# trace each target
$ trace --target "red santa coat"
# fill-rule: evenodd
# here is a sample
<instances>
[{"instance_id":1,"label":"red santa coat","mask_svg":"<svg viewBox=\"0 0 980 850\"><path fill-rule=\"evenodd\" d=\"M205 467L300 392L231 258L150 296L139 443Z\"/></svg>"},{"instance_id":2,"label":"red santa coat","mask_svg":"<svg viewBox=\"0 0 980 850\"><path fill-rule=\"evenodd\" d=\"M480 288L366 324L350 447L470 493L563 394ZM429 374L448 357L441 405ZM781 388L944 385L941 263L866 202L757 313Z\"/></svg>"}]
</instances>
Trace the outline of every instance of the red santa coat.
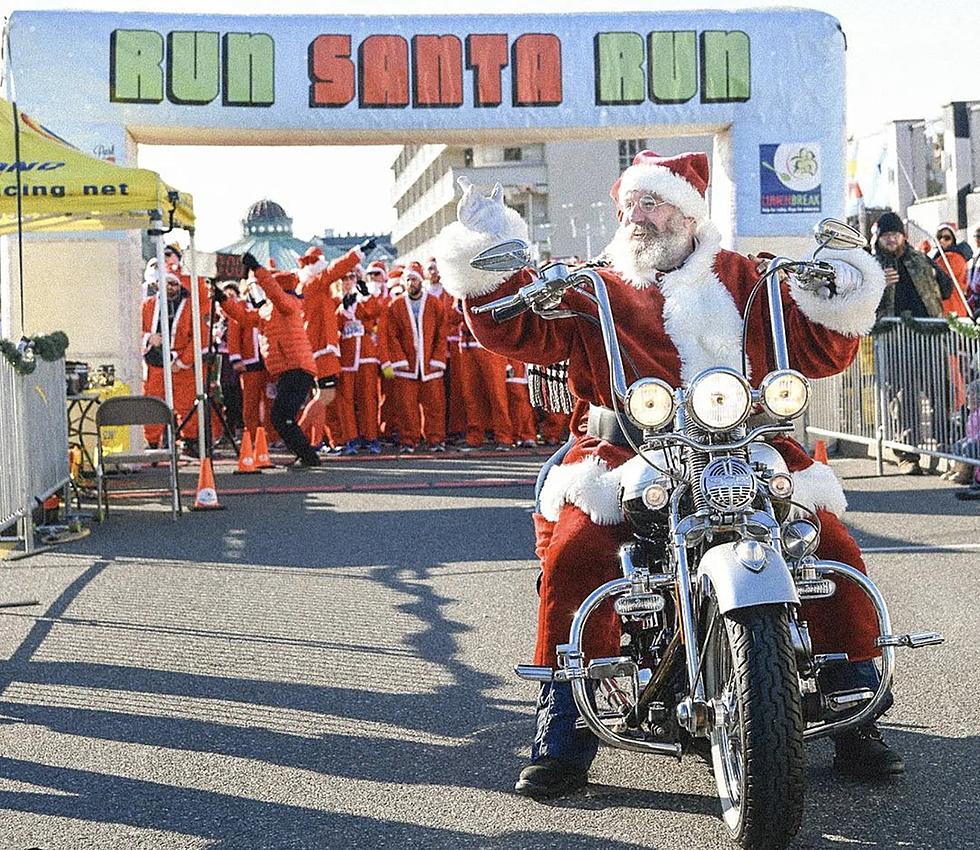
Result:
<instances>
[{"instance_id":1,"label":"red santa coat","mask_svg":"<svg viewBox=\"0 0 980 850\"><path fill-rule=\"evenodd\" d=\"M345 372L357 371L364 364L381 364L382 360L382 338L379 331L384 305L381 296L370 296L366 298L358 296L358 300L348 308L344 307L342 302L338 305L337 315L340 328L341 370Z\"/></svg>"},{"instance_id":2,"label":"red santa coat","mask_svg":"<svg viewBox=\"0 0 980 850\"><path fill-rule=\"evenodd\" d=\"M415 321L407 293L392 301L387 313L387 339L389 348L388 355L397 377L418 379L424 382L442 377L446 368L447 348L445 312L439 299L423 291L420 297L419 322Z\"/></svg>"},{"instance_id":3,"label":"red santa coat","mask_svg":"<svg viewBox=\"0 0 980 850\"><path fill-rule=\"evenodd\" d=\"M292 290L283 289L283 284L294 286L299 282L294 274L286 272L273 273L262 266L254 271L255 279L265 292L267 300L258 310L260 322L260 350L271 381L275 382L283 372L300 369L315 377L316 368L304 325L301 298ZM241 323L246 320L247 308L243 302L229 300L222 303L222 309L226 316Z\"/></svg>"},{"instance_id":4,"label":"red santa coat","mask_svg":"<svg viewBox=\"0 0 980 850\"><path fill-rule=\"evenodd\" d=\"M489 246L519 232L487 236L452 224L444 234L441 256L450 290L465 299L467 324L486 347L507 357L543 364L569 359L569 384L579 402L571 422L578 439L562 464L551 471L541 493L543 518L553 523L554 540L546 550L535 664L554 664L556 644L567 640L570 614L585 595L617 572L614 556L618 543L629 538L619 499L619 466L631 457L633 451L587 436L583 420L590 404L612 406L605 352L599 328L583 318L546 321L530 312L500 325L489 314L473 315L469 308L514 292L531 278L523 271L501 283L499 274L469 269L467 259ZM728 366L741 371L742 314L757 277L753 263L741 255L721 249L719 232L709 221L698 228L696 249L679 269L647 279L624 260L618 265L626 271L600 270L606 282L621 348L635 364L639 374L626 373L628 382L646 376L661 378L676 387L710 366ZM782 287L790 365L811 378L833 375L847 367L856 353L859 335L870 328L884 285L883 272L868 254L854 251L825 253L822 258L843 260L860 269L863 285L830 301L789 284ZM777 446L795 476L795 500L824 512L824 557L839 558L860 567L860 554L838 518L847 506L841 486L828 466L813 463L793 440L779 440ZM872 640L878 629L861 595L843 591L833 600L837 618L825 616L814 643L841 643L855 661L876 655ZM749 319L747 351L751 381L756 386L774 366L764 297ZM577 293L568 293L566 303L576 311L596 318L595 304ZM613 627L608 619L599 643L615 653Z\"/></svg>"},{"instance_id":5,"label":"red santa coat","mask_svg":"<svg viewBox=\"0 0 980 850\"><path fill-rule=\"evenodd\" d=\"M226 345L228 350L229 360L232 364L240 363L245 366L248 371L257 371L264 368L261 363L259 340L259 328L260 320L257 310L247 308L241 321L231 318L227 319Z\"/></svg>"},{"instance_id":6,"label":"red santa coat","mask_svg":"<svg viewBox=\"0 0 980 850\"><path fill-rule=\"evenodd\" d=\"M170 346L171 350L173 406L180 421L194 408L196 397L196 387L193 369L194 355L193 326L190 295L185 291L170 321ZM157 313L157 295L144 299L142 306L142 326L143 354L149 350L149 339L151 335L160 332L160 318ZM163 371L161 367L145 364L144 395L164 398L165 390ZM162 426L146 426L144 430L148 443L159 444L163 430ZM197 418L193 417L185 425L182 433L185 438L192 439L197 435ZM202 328L202 348L206 343L206 329Z\"/></svg>"},{"instance_id":7,"label":"red santa coat","mask_svg":"<svg viewBox=\"0 0 980 850\"><path fill-rule=\"evenodd\" d=\"M332 284L356 267L362 256L357 248L329 263L301 269L300 276L306 278L302 289L305 326L316 367L316 377L321 378L338 375L340 368L339 330L336 303L331 292Z\"/></svg>"}]
</instances>

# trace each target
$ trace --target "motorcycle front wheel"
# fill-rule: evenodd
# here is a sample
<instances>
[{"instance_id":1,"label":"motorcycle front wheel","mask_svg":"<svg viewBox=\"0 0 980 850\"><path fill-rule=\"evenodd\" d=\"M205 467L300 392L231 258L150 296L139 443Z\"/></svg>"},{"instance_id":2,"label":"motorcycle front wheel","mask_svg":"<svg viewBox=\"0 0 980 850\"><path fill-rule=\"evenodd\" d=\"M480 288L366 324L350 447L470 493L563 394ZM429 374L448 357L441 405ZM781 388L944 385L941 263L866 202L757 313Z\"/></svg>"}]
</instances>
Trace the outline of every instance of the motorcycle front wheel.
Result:
<instances>
[{"instance_id":1,"label":"motorcycle front wheel","mask_svg":"<svg viewBox=\"0 0 980 850\"><path fill-rule=\"evenodd\" d=\"M789 844L801 825L805 779L803 740L804 723L795 657L790 635L787 609L779 604L734 610L720 617L713 601L705 622L709 630L703 663L706 698L715 705L715 722L710 736L713 767L724 819L732 838L746 850L781 850Z\"/></svg>"}]
</instances>

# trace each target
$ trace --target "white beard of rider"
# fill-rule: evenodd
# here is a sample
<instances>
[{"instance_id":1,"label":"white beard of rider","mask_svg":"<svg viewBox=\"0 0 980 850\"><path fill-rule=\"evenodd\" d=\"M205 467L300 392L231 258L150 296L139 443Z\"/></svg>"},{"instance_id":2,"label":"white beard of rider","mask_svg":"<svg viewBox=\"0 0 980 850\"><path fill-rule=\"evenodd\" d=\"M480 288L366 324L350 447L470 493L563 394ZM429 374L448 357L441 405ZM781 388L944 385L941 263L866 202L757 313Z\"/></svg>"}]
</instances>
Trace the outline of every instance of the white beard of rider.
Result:
<instances>
[{"instance_id":1,"label":"white beard of rider","mask_svg":"<svg viewBox=\"0 0 980 850\"><path fill-rule=\"evenodd\" d=\"M684 215L677 210L661 227L648 223L638 225L627 223L618 228L607 250L614 263L618 260L629 260L634 270L645 277L651 277L657 272L668 272L682 265L691 252L692 238L684 223Z\"/></svg>"}]
</instances>

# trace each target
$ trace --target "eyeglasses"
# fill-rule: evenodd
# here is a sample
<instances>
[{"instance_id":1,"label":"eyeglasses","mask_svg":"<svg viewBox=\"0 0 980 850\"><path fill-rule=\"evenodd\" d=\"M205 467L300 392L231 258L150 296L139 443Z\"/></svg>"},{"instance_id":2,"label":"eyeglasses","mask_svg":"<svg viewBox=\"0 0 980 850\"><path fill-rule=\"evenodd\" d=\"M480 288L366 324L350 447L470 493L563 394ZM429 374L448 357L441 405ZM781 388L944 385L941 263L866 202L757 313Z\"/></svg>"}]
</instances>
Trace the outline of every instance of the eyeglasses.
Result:
<instances>
[{"instance_id":1,"label":"eyeglasses","mask_svg":"<svg viewBox=\"0 0 980 850\"><path fill-rule=\"evenodd\" d=\"M660 207L666 206L670 205L668 201L660 200L652 195L644 194L631 200L627 199L623 206L624 211L630 216L635 210L639 210L643 215L648 216L652 214Z\"/></svg>"}]
</instances>

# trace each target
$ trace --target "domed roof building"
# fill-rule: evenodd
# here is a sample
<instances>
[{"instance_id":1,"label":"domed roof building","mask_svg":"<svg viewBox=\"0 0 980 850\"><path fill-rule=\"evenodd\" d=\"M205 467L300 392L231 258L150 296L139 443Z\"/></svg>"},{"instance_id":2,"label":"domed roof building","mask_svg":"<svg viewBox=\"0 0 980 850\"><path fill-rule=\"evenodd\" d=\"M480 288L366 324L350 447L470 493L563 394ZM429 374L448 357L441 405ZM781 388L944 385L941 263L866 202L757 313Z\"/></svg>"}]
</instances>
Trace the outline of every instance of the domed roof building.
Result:
<instances>
[{"instance_id":1,"label":"domed roof building","mask_svg":"<svg viewBox=\"0 0 980 850\"><path fill-rule=\"evenodd\" d=\"M262 265L269 265L270 258L277 269L285 270L297 267L299 257L313 244L294 237L292 233L293 222L281 205L269 199L263 199L251 204L242 223L242 239L218 250L217 268L219 279L238 279L241 275L240 256L249 251Z\"/></svg>"}]
</instances>

